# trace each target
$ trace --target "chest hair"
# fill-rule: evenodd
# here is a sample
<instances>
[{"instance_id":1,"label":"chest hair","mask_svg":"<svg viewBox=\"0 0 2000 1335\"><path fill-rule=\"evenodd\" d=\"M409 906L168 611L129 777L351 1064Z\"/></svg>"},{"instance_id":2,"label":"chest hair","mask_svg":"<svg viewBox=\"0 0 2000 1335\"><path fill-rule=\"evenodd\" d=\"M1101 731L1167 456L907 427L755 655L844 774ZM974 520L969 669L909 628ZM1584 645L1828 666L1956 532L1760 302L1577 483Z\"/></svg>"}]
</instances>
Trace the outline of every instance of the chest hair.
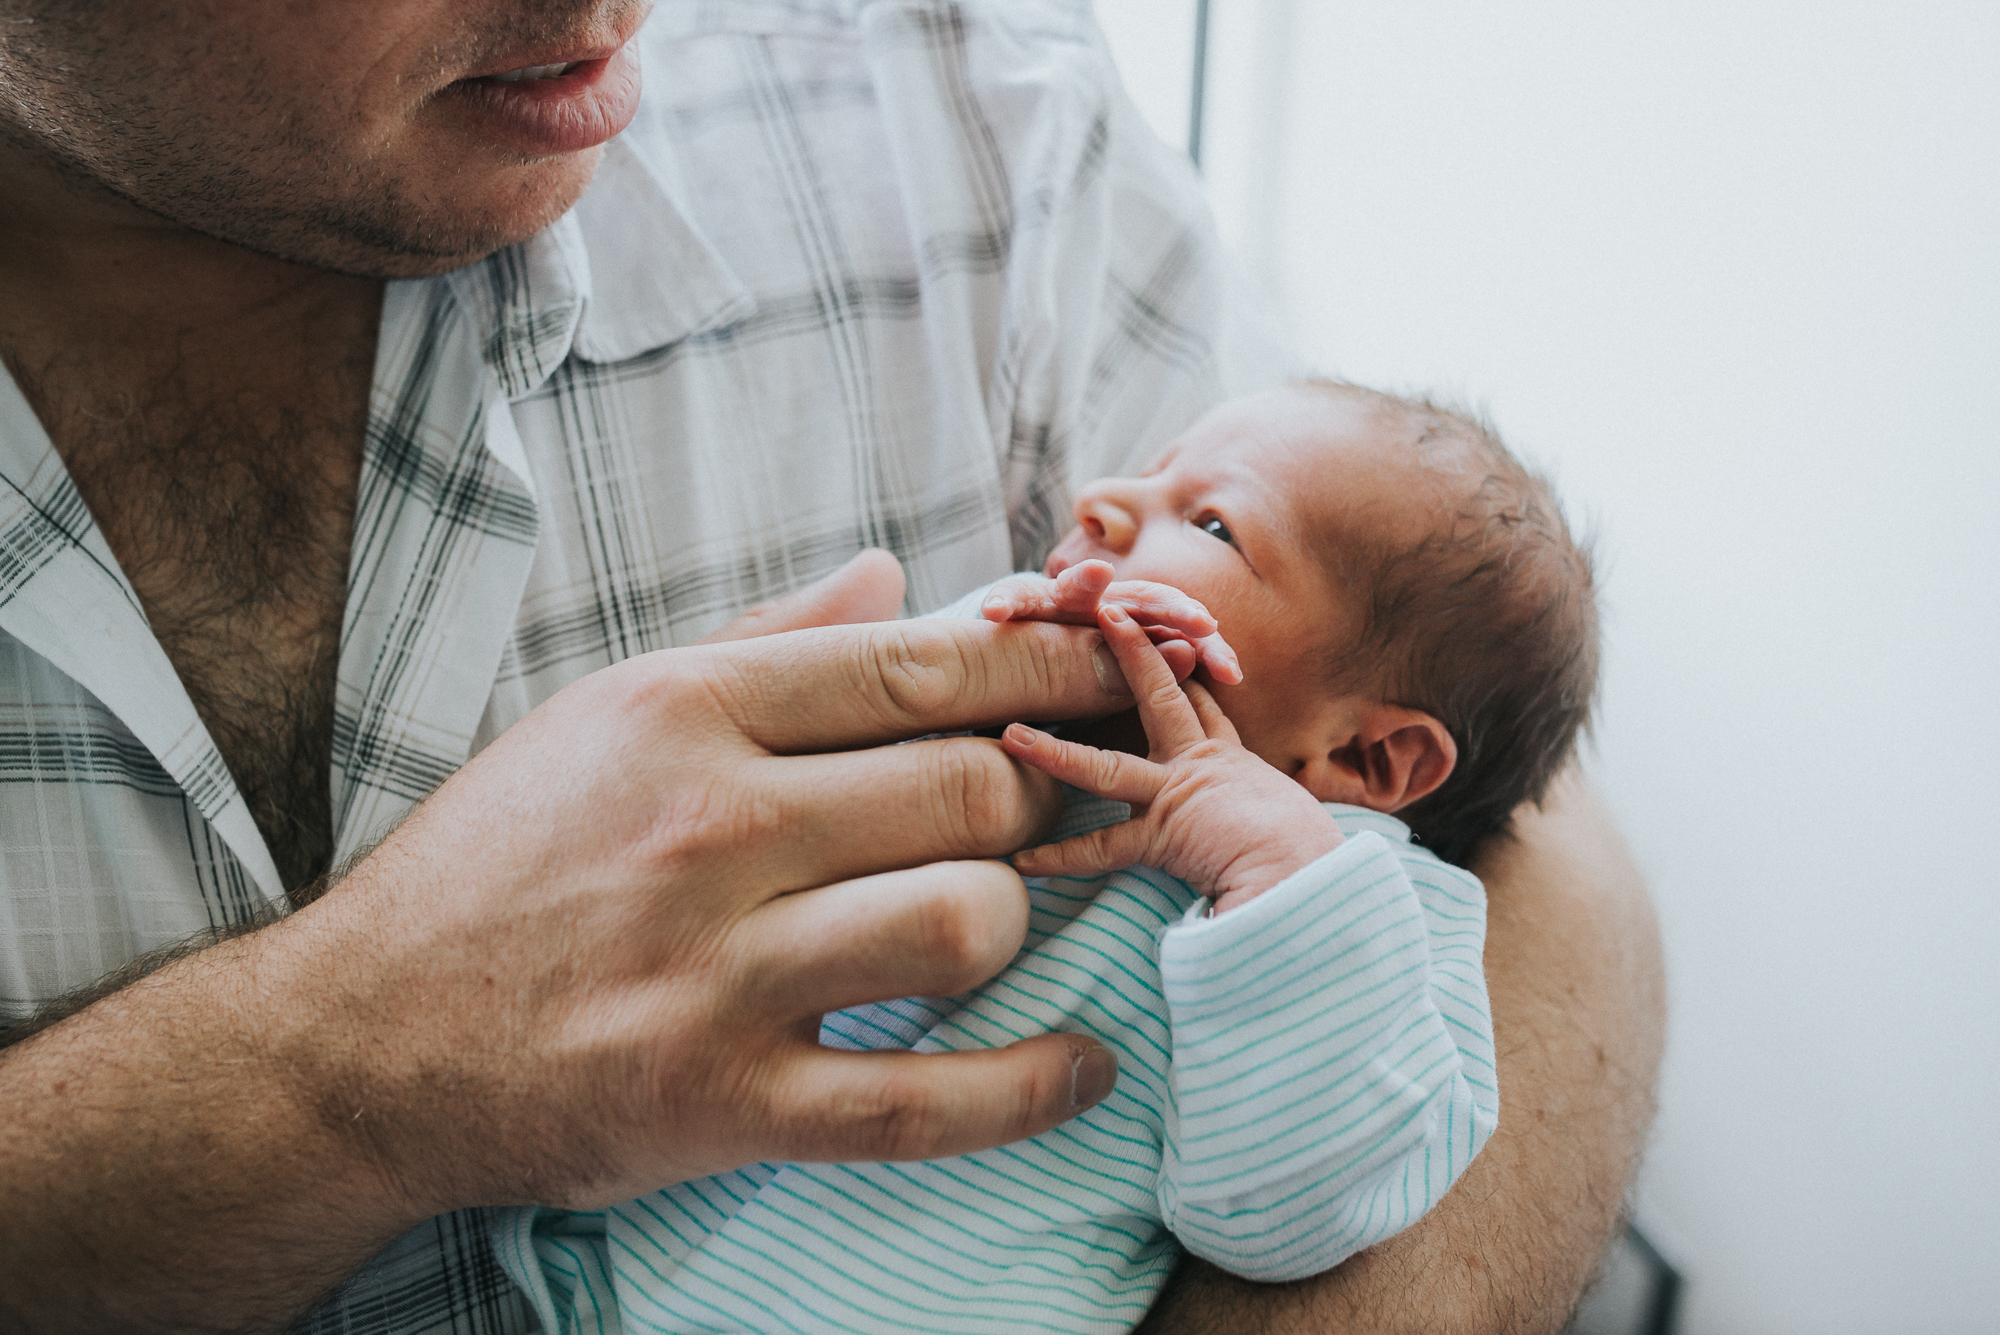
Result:
<instances>
[{"instance_id":1,"label":"chest hair","mask_svg":"<svg viewBox=\"0 0 2000 1335\"><path fill-rule=\"evenodd\" d=\"M190 378L179 366L132 389L104 390L92 376L56 363L16 376L57 445L84 500L132 584L153 629L233 775L290 891L307 886L328 868L333 850L330 768L335 677L373 346L366 345L285 383L245 374L250 389Z\"/></svg>"}]
</instances>

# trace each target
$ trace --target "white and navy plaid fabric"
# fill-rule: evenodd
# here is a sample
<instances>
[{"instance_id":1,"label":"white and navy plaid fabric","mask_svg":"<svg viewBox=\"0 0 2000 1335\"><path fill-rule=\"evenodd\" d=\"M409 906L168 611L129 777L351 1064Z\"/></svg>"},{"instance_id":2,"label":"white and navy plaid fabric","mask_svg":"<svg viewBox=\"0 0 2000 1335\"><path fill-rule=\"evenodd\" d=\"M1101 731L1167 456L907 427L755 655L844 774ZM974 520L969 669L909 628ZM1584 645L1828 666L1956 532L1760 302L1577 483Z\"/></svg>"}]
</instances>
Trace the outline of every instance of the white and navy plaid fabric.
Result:
<instances>
[{"instance_id":1,"label":"white and navy plaid fabric","mask_svg":"<svg viewBox=\"0 0 2000 1335\"><path fill-rule=\"evenodd\" d=\"M478 748L566 683L630 655L692 641L751 604L823 574L869 544L903 559L916 609L1038 560L1064 526L1077 483L1137 465L1213 401L1275 380L1284 364L1221 263L1191 173L1124 101L1082 0L665 1L639 37L649 94L578 207L544 234L456 274L390 286L383 313L339 662L332 781L338 857L368 845ZM282 894L274 864L225 766L48 439L15 386L0 375L0 1025L165 943L247 920ZM307 1329L362 1333L525 1330L525 1308L490 1259L485 1216L470 1210L420 1227L313 1312Z\"/></svg>"}]
</instances>

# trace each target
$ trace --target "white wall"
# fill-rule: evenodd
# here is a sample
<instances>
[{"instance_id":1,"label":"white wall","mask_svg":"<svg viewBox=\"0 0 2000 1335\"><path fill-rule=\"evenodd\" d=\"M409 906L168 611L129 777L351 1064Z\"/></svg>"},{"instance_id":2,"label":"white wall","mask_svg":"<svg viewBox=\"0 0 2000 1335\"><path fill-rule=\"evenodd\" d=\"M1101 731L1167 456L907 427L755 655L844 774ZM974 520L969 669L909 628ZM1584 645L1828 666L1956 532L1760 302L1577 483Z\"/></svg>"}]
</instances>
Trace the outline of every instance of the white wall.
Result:
<instances>
[{"instance_id":1,"label":"white wall","mask_svg":"<svg viewBox=\"0 0 2000 1335\"><path fill-rule=\"evenodd\" d=\"M1192 66L1195 48L1196 0L1100 0L1095 11L1116 55L1126 91L1164 140L1184 147L1188 138Z\"/></svg>"},{"instance_id":2,"label":"white wall","mask_svg":"<svg viewBox=\"0 0 2000 1335\"><path fill-rule=\"evenodd\" d=\"M1327 368L1373 384L1443 388L1489 406L1506 434L1554 470L1575 511L1601 531L1609 662L1595 772L1649 874L1665 929L1673 1004L1660 1121L1643 1180L1642 1215L1690 1274L1684 1333L2000 1330L2000 1174L1988 1135L2000 1116L2000 478L2000 7L1987 3L1652 3L1217 0L1219 69L1208 172L1231 240L1279 293L1302 346Z\"/></svg>"}]
</instances>

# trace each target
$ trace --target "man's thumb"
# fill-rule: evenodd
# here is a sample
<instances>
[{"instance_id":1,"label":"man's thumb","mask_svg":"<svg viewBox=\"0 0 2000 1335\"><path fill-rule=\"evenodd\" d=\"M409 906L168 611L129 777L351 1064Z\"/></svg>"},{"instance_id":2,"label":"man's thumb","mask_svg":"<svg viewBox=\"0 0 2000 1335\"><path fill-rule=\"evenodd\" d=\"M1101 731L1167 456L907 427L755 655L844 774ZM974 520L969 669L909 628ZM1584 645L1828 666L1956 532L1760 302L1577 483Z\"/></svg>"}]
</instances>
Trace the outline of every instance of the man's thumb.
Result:
<instances>
[{"instance_id":1,"label":"man's thumb","mask_svg":"<svg viewBox=\"0 0 2000 1335\"><path fill-rule=\"evenodd\" d=\"M899 561L886 550L870 548L859 553L839 569L803 589L757 605L697 643L712 644L813 627L863 623L893 619L901 607L906 585Z\"/></svg>"}]
</instances>

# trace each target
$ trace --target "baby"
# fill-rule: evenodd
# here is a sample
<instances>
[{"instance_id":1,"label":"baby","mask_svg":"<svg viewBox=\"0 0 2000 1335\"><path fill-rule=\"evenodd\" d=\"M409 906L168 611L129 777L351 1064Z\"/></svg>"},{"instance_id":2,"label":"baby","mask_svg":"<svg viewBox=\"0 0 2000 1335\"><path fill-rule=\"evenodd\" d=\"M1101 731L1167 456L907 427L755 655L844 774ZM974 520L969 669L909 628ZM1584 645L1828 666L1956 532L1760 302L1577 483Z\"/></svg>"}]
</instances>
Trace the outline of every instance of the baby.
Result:
<instances>
[{"instance_id":1,"label":"baby","mask_svg":"<svg viewBox=\"0 0 2000 1335\"><path fill-rule=\"evenodd\" d=\"M821 1041L846 1048L970 1049L1059 1029L1093 1033L1120 1056L1119 1087L1099 1106L1041 1137L975 1155L918 1163L760 1165L677 1186L602 1213L523 1212L495 1234L500 1257L553 1330L1127 1331L1143 1317L1183 1247L1251 1279L1312 1275L1411 1224L1440 1198L1496 1127L1498 1103L1483 973L1484 896L1458 866L1562 767L1589 712L1597 657L1590 570L1544 485L1479 424L1423 403L1317 381L1222 406L1189 430L1145 476L1091 483L1042 576L1013 576L939 613L1098 624L1135 690L1135 715L1053 734L1015 723L1001 737L1008 754L1071 785L1055 842L1014 856L1030 887L1031 927L1021 954L997 979L961 998L909 998L826 1016Z\"/></svg>"}]
</instances>

